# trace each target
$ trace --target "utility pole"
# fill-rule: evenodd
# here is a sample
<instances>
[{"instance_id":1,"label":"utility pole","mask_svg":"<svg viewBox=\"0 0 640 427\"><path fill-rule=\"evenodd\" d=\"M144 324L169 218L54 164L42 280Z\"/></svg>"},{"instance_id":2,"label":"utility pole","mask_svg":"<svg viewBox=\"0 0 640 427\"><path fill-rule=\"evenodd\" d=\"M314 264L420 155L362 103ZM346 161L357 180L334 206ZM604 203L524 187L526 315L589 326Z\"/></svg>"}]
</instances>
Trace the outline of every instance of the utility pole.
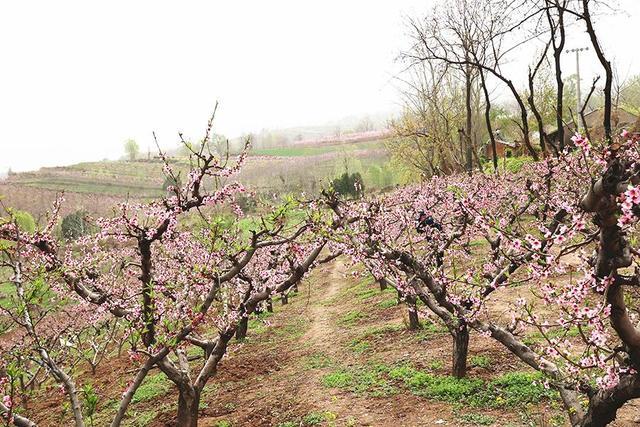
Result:
<instances>
[{"instance_id":1,"label":"utility pole","mask_svg":"<svg viewBox=\"0 0 640 427\"><path fill-rule=\"evenodd\" d=\"M576 67L577 81L576 85L577 93L576 110L575 114L576 116L575 120L578 120L578 116L581 110L581 88L580 67L580 63L579 58L580 52L588 50L590 48L587 47L583 48L566 49L566 53L570 53L575 52L576 56Z\"/></svg>"}]
</instances>

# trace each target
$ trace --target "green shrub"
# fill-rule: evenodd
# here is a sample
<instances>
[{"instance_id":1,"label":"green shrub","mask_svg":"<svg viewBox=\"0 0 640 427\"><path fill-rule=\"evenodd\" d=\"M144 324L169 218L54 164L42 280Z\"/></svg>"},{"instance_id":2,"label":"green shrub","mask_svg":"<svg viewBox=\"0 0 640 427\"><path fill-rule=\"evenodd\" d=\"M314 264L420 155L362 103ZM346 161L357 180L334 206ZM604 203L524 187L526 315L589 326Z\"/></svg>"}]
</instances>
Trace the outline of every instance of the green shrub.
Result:
<instances>
[{"instance_id":1,"label":"green shrub","mask_svg":"<svg viewBox=\"0 0 640 427\"><path fill-rule=\"evenodd\" d=\"M501 172L505 170L512 173L516 173L520 171L526 164L534 162L532 158L527 156L522 156L518 157L513 157L503 158L498 160L498 170ZM483 171L486 173L493 173L494 169L492 160L490 159L485 163L483 165Z\"/></svg>"},{"instance_id":2,"label":"green shrub","mask_svg":"<svg viewBox=\"0 0 640 427\"><path fill-rule=\"evenodd\" d=\"M29 233L33 233L36 227L35 225L35 221L31 214L27 212L23 211L13 211L12 214L14 217L19 228Z\"/></svg>"},{"instance_id":3,"label":"green shrub","mask_svg":"<svg viewBox=\"0 0 640 427\"><path fill-rule=\"evenodd\" d=\"M360 172L350 173L346 171L339 177L330 182L334 191L338 194L344 196L361 197L364 193L364 182Z\"/></svg>"},{"instance_id":4,"label":"green shrub","mask_svg":"<svg viewBox=\"0 0 640 427\"><path fill-rule=\"evenodd\" d=\"M94 424L94 417L96 413L97 406L98 400L98 396L95 391L95 390L91 384L88 384L82 387L83 407L85 416L89 418L89 423L92 427Z\"/></svg>"},{"instance_id":5,"label":"green shrub","mask_svg":"<svg viewBox=\"0 0 640 427\"><path fill-rule=\"evenodd\" d=\"M79 210L64 217L61 224L61 228L63 237L68 240L73 240L88 234L93 231L93 228L86 218L88 214L85 210Z\"/></svg>"}]
</instances>

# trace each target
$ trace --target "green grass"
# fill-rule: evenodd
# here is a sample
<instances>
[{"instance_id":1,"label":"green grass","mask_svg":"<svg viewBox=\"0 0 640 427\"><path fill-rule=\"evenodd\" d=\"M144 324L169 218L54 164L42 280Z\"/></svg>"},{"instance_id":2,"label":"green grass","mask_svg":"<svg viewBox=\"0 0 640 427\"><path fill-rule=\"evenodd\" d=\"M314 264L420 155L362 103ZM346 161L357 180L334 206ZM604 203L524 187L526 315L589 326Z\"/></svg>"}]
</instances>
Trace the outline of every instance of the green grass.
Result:
<instances>
[{"instance_id":1,"label":"green grass","mask_svg":"<svg viewBox=\"0 0 640 427\"><path fill-rule=\"evenodd\" d=\"M374 337L379 337L388 334L395 333L401 331L405 329L405 325L401 324L390 324L377 327L371 327L364 330L359 338L360 339L366 339Z\"/></svg>"},{"instance_id":2,"label":"green grass","mask_svg":"<svg viewBox=\"0 0 640 427\"><path fill-rule=\"evenodd\" d=\"M576 337L580 335L580 330L576 327L572 327L569 329L560 329L550 330L546 332L546 336L551 339L556 338L567 338ZM526 335L522 340L525 345L529 346L543 342L545 342L545 338L539 331L535 331Z\"/></svg>"},{"instance_id":3,"label":"green grass","mask_svg":"<svg viewBox=\"0 0 640 427\"><path fill-rule=\"evenodd\" d=\"M432 370L440 370L444 368L444 362L440 360L434 360L428 363L428 368Z\"/></svg>"},{"instance_id":4,"label":"green grass","mask_svg":"<svg viewBox=\"0 0 640 427\"><path fill-rule=\"evenodd\" d=\"M472 356L469 360L471 366L476 367L485 368L485 369L490 367L492 362L490 357L486 356L478 355L476 356Z\"/></svg>"},{"instance_id":5,"label":"green grass","mask_svg":"<svg viewBox=\"0 0 640 427\"><path fill-rule=\"evenodd\" d=\"M156 417L158 413L158 411L154 409L146 411L134 411L131 415L131 424L127 424L136 427L145 427L149 425Z\"/></svg>"},{"instance_id":6,"label":"green grass","mask_svg":"<svg viewBox=\"0 0 640 427\"><path fill-rule=\"evenodd\" d=\"M533 162L533 158L526 156L521 156L519 157L510 157L506 158L498 159L498 165L499 171L507 170L514 173L518 172L527 164ZM483 165L483 171L486 173L492 173L494 169L493 170L493 165L492 160L487 160Z\"/></svg>"},{"instance_id":7,"label":"green grass","mask_svg":"<svg viewBox=\"0 0 640 427\"><path fill-rule=\"evenodd\" d=\"M15 293L15 287L12 283L6 282L2 282L0 285L0 307L7 308L11 303L11 298Z\"/></svg>"},{"instance_id":8,"label":"green grass","mask_svg":"<svg viewBox=\"0 0 640 427\"><path fill-rule=\"evenodd\" d=\"M170 389L171 384L164 374L160 373L152 376L147 376L141 386L137 390L132 399L133 404L140 402L143 402L151 400L159 396L166 394Z\"/></svg>"},{"instance_id":9,"label":"green grass","mask_svg":"<svg viewBox=\"0 0 640 427\"><path fill-rule=\"evenodd\" d=\"M477 425L484 426L488 426L493 425L496 421L495 417L479 413L469 413L467 414L459 414L456 416L457 420L458 420L465 424Z\"/></svg>"},{"instance_id":10,"label":"green grass","mask_svg":"<svg viewBox=\"0 0 640 427\"><path fill-rule=\"evenodd\" d=\"M339 319L338 323L342 325L345 325L350 326L355 324L359 321L363 319L365 317L364 313L358 310L354 310L349 312L345 315Z\"/></svg>"},{"instance_id":11,"label":"green grass","mask_svg":"<svg viewBox=\"0 0 640 427\"><path fill-rule=\"evenodd\" d=\"M351 350L355 352L356 353L362 353L366 352L371 349L371 345L369 342L365 341L361 341L353 340L350 345Z\"/></svg>"},{"instance_id":12,"label":"green grass","mask_svg":"<svg viewBox=\"0 0 640 427\"><path fill-rule=\"evenodd\" d=\"M288 339L296 339L302 337L306 331L308 327L308 321L303 318L298 318L292 320L288 323L278 328L274 328L274 334L277 336L284 336ZM289 294L290 301L293 295L294 294Z\"/></svg>"},{"instance_id":13,"label":"green grass","mask_svg":"<svg viewBox=\"0 0 640 427\"><path fill-rule=\"evenodd\" d=\"M382 309L386 309L397 306L398 302L396 298L392 298L390 299L384 300L376 304L376 306Z\"/></svg>"},{"instance_id":14,"label":"green grass","mask_svg":"<svg viewBox=\"0 0 640 427\"><path fill-rule=\"evenodd\" d=\"M336 418L336 414L327 410L326 412L312 412L303 417L302 421L303 425L308 426L319 425L326 421L334 421Z\"/></svg>"},{"instance_id":15,"label":"green grass","mask_svg":"<svg viewBox=\"0 0 640 427\"><path fill-rule=\"evenodd\" d=\"M407 365L402 365L389 370L389 377L403 382L411 392L417 395L443 401L478 407L500 408L505 407L517 407L531 403L537 403L544 399L549 400L557 397L555 392L545 388L542 382L542 375L538 373L522 372L506 373L488 382L477 378L464 378L460 379L446 375L437 375L419 370Z\"/></svg>"},{"instance_id":16,"label":"green grass","mask_svg":"<svg viewBox=\"0 0 640 427\"><path fill-rule=\"evenodd\" d=\"M328 356L323 353L315 353L305 358L304 365L309 369L320 369L332 366L333 364L332 360Z\"/></svg>"},{"instance_id":17,"label":"green grass","mask_svg":"<svg viewBox=\"0 0 640 427\"><path fill-rule=\"evenodd\" d=\"M400 324L392 325L386 325L379 327L372 327L368 328L359 336L351 341L349 345L350 349L357 353L363 353L367 351L371 348L371 344L369 341L378 337L391 333L395 333L404 329L404 325Z\"/></svg>"},{"instance_id":18,"label":"green grass","mask_svg":"<svg viewBox=\"0 0 640 427\"><path fill-rule=\"evenodd\" d=\"M371 289L366 289L357 293L357 297L362 300L366 300L375 296L379 294L380 292L379 290Z\"/></svg>"},{"instance_id":19,"label":"green grass","mask_svg":"<svg viewBox=\"0 0 640 427\"><path fill-rule=\"evenodd\" d=\"M431 339L435 335L439 335L443 334L448 333L446 326L430 322L422 322L422 327L416 334L416 338L420 341L427 341Z\"/></svg>"},{"instance_id":20,"label":"green grass","mask_svg":"<svg viewBox=\"0 0 640 427\"><path fill-rule=\"evenodd\" d=\"M291 146L287 147L280 147L257 149L251 151L251 155L269 156L292 157L310 156L319 155L336 151L334 146L328 146L324 147L320 146Z\"/></svg>"},{"instance_id":21,"label":"green grass","mask_svg":"<svg viewBox=\"0 0 640 427\"><path fill-rule=\"evenodd\" d=\"M103 194L121 196L132 194L143 197L157 197L163 194L163 190L150 187L120 184L85 182L69 180L65 181L59 180L41 181L36 180L24 183L27 186L57 191L67 191L80 193Z\"/></svg>"},{"instance_id":22,"label":"green grass","mask_svg":"<svg viewBox=\"0 0 640 427\"><path fill-rule=\"evenodd\" d=\"M362 395L368 395L374 397L390 396L397 393L397 389L392 384L386 377L387 367L383 365L375 365L373 366L365 366L343 367L323 376L322 383L326 388L336 388Z\"/></svg>"}]
</instances>

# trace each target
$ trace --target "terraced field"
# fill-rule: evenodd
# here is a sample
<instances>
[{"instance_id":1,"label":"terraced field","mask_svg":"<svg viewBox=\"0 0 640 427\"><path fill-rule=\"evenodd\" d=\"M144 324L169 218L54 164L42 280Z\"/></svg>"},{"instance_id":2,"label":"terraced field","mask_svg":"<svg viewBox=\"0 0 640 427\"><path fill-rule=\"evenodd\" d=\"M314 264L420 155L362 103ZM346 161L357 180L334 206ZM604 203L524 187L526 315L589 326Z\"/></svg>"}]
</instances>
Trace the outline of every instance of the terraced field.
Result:
<instances>
[{"instance_id":1,"label":"terraced field","mask_svg":"<svg viewBox=\"0 0 640 427\"><path fill-rule=\"evenodd\" d=\"M27 210L36 216L43 215L60 192L64 192L67 201L65 210L85 209L96 214L107 214L119 200L146 200L163 195L163 179L161 161L152 159L135 161L107 161L80 163L72 166L45 168L32 172L13 174L0 183L0 193L7 204L18 209ZM316 193L347 166L351 172L360 171L368 188L379 188L393 184L391 175L387 169L388 157L381 140L355 143L279 147L252 151L243 170L237 179L250 190L267 197L288 193ZM174 168L184 174L188 167L188 158L173 158Z\"/></svg>"}]
</instances>

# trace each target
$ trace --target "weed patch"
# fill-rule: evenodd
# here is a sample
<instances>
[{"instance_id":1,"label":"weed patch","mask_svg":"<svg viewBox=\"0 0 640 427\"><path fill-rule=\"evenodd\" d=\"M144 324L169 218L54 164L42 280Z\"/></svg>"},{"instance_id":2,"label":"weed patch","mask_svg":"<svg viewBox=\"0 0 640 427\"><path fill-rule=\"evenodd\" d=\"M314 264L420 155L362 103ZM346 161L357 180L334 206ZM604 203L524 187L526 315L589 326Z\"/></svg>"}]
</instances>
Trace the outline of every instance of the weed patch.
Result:
<instances>
[{"instance_id":1,"label":"weed patch","mask_svg":"<svg viewBox=\"0 0 640 427\"><path fill-rule=\"evenodd\" d=\"M390 299L384 300L376 304L377 307L382 309L386 309L397 306L398 304L397 300L396 298L392 298Z\"/></svg>"},{"instance_id":2,"label":"weed patch","mask_svg":"<svg viewBox=\"0 0 640 427\"><path fill-rule=\"evenodd\" d=\"M323 353L317 353L307 357L305 361L305 367L312 369L320 369L332 366L332 362L330 358Z\"/></svg>"},{"instance_id":3,"label":"weed patch","mask_svg":"<svg viewBox=\"0 0 640 427\"><path fill-rule=\"evenodd\" d=\"M343 368L328 374L323 377L322 382L325 387L332 388L337 388L343 390L350 391L354 393L368 395L374 397L389 396L397 393L396 388L385 378L384 374L388 369L381 365L379 366Z\"/></svg>"},{"instance_id":4,"label":"weed patch","mask_svg":"<svg viewBox=\"0 0 640 427\"><path fill-rule=\"evenodd\" d=\"M418 370L408 365L402 365L389 370L389 378L403 381L413 394L453 403L460 403L476 407L515 407L532 403L537 403L544 399L556 399L556 393L545 388L542 383L542 375L538 373L518 372L508 373L488 382L478 379L465 378L459 379L451 376L437 375Z\"/></svg>"},{"instance_id":5,"label":"weed patch","mask_svg":"<svg viewBox=\"0 0 640 427\"><path fill-rule=\"evenodd\" d=\"M354 353L363 353L367 351L371 348L371 344L369 342L365 341L361 341L356 339L351 342L349 346Z\"/></svg>"},{"instance_id":6,"label":"weed patch","mask_svg":"<svg viewBox=\"0 0 640 427\"><path fill-rule=\"evenodd\" d=\"M470 413L466 414L458 414L457 417L458 420L465 424L485 426L489 426L495 423L496 421L495 417L483 414L477 413Z\"/></svg>"},{"instance_id":7,"label":"weed patch","mask_svg":"<svg viewBox=\"0 0 640 427\"><path fill-rule=\"evenodd\" d=\"M132 399L132 403L145 402L167 393L170 389L170 383L164 374L160 373L152 376L147 376L142 384L135 393Z\"/></svg>"},{"instance_id":8,"label":"weed patch","mask_svg":"<svg viewBox=\"0 0 640 427\"><path fill-rule=\"evenodd\" d=\"M484 368L486 369L490 367L492 362L490 358L491 357L486 356L478 355L476 356L472 356L469 361L470 361L471 366L475 367Z\"/></svg>"},{"instance_id":9,"label":"weed patch","mask_svg":"<svg viewBox=\"0 0 640 427\"><path fill-rule=\"evenodd\" d=\"M344 325L353 325L365 317L365 314L360 311L355 310L349 312L341 318L338 322L339 324Z\"/></svg>"}]
</instances>

